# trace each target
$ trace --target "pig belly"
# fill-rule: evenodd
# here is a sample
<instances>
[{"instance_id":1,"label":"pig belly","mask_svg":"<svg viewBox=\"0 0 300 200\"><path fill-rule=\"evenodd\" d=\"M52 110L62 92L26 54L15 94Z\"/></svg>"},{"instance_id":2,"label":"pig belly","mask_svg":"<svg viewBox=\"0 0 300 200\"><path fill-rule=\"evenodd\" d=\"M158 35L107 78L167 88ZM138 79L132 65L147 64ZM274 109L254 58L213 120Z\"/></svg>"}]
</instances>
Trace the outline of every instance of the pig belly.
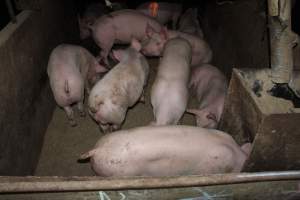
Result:
<instances>
[{"instance_id":1,"label":"pig belly","mask_svg":"<svg viewBox=\"0 0 300 200\"><path fill-rule=\"evenodd\" d=\"M179 84L175 82L171 82L162 80L154 84L151 95L151 103L152 103L155 120L157 125L177 124L180 119L185 111L187 104L187 100L188 92L184 85Z\"/></svg>"},{"instance_id":2,"label":"pig belly","mask_svg":"<svg viewBox=\"0 0 300 200\"><path fill-rule=\"evenodd\" d=\"M214 132L210 132L206 129L186 126L159 126L157 127L145 127L113 133L107 137L100 140L98 144L98 148L94 153L91 162L93 170L100 176L165 176L188 175L196 175L216 173L239 172L246 158L246 155L230 136Z\"/></svg>"}]
</instances>

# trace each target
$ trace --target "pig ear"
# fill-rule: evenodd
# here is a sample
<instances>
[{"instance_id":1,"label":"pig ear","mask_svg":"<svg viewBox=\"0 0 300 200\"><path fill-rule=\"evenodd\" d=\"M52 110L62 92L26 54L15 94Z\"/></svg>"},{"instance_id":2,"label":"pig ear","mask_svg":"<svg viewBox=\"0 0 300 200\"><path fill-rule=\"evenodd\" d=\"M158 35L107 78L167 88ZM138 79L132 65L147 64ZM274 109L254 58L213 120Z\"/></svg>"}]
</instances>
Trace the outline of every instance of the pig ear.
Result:
<instances>
[{"instance_id":1,"label":"pig ear","mask_svg":"<svg viewBox=\"0 0 300 200\"><path fill-rule=\"evenodd\" d=\"M206 115L207 119L208 119L212 120L216 122L217 122L217 118L216 115L210 112Z\"/></svg>"},{"instance_id":2,"label":"pig ear","mask_svg":"<svg viewBox=\"0 0 300 200\"><path fill-rule=\"evenodd\" d=\"M131 48L132 46L135 50L140 51L142 47L141 48L141 44L136 38L132 38L131 43Z\"/></svg>"},{"instance_id":3,"label":"pig ear","mask_svg":"<svg viewBox=\"0 0 300 200\"><path fill-rule=\"evenodd\" d=\"M118 61L120 61L122 59L123 55L123 51L121 50L112 50L112 54L114 58Z\"/></svg>"},{"instance_id":4,"label":"pig ear","mask_svg":"<svg viewBox=\"0 0 300 200\"><path fill-rule=\"evenodd\" d=\"M199 116L201 113L201 111L197 109L187 109L186 112L192 114L197 115L195 116Z\"/></svg>"},{"instance_id":5,"label":"pig ear","mask_svg":"<svg viewBox=\"0 0 300 200\"><path fill-rule=\"evenodd\" d=\"M165 39L166 41L168 38L168 31L167 27L162 27L162 30L161 28L160 33L161 37Z\"/></svg>"},{"instance_id":6,"label":"pig ear","mask_svg":"<svg viewBox=\"0 0 300 200\"><path fill-rule=\"evenodd\" d=\"M155 32L154 28L148 23L147 22L145 33L146 31L146 36L149 38L151 38Z\"/></svg>"}]
</instances>

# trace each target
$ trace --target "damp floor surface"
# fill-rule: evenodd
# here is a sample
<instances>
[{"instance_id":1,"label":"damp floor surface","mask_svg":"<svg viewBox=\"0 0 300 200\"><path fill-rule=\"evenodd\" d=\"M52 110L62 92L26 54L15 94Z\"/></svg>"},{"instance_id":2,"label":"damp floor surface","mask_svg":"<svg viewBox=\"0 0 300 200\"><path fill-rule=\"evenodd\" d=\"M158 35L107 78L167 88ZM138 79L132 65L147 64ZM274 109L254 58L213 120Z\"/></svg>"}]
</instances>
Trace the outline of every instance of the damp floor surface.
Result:
<instances>
[{"instance_id":1,"label":"damp floor surface","mask_svg":"<svg viewBox=\"0 0 300 200\"><path fill-rule=\"evenodd\" d=\"M78 124L75 128L70 126L63 110L57 107L54 112L52 119L45 134L43 147L40 155L40 159L35 172L35 176L86 176L95 175L91 169L89 163L81 163L77 162L79 155L91 149L102 135L102 133L95 122L88 115L84 118L79 117L78 111L76 114L76 119ZM157 67L158 63L158 59L149 59L150 71L148 83L145 91L146 103L138 103L133 107L128 110L126 118L122 127L122 129L127 129L146 125L153 120L153 115L150 100L150 90L155 77ZM191 125L195 125L194 117L188 114L185 114L179 124ZM195 100L190 97L189 106L191 107L195 106Z\"/></svg>"}]
</instances>

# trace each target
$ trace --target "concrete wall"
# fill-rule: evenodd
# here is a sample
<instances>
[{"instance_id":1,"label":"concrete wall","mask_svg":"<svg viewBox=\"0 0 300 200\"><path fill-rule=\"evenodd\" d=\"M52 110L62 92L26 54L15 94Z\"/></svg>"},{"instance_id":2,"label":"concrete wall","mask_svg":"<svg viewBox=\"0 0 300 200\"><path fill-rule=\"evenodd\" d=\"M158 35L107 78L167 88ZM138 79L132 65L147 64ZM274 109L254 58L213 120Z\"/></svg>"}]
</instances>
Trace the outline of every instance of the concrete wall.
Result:
<instances>
[{"instance_id":1,"label":"concrete wall","mask_svg":"<svg viewBox=\"0 0 300 200\"><path fill-rule=\"evenodd\" d=\"M51 49L63 41L68 42L72 41L74 37L77 33L75 11L70 7L72 0L40 0L40 10L30 11L24 11L19 14L17 20L18 24L8 24L0 33L0 175L27 175L32 174L35 168L39 155L42 146L44 133L51 118L53 109L55 105L49 85L46 70L47 61Z\"/></svg>"},{"instance_id":2,"label":"concrete wall","mask_svg":"<svg viewBox=\"0 0 300 200\"><path fill-rule=\"evenodd\" d=\"M269 67L269 43L266 18L266 6L267 1L257 0L241 0L230 2L232 1L225 1L224 4L217 4L216 1L210 1L208 0L203 14L202 21L206 39L207 39L213 50L214 55L213 59L213 63L225 72L228 77L231 75L231 69L234 67L238 68L249 67L262 68Z\"/></svg>"}]
</instances>

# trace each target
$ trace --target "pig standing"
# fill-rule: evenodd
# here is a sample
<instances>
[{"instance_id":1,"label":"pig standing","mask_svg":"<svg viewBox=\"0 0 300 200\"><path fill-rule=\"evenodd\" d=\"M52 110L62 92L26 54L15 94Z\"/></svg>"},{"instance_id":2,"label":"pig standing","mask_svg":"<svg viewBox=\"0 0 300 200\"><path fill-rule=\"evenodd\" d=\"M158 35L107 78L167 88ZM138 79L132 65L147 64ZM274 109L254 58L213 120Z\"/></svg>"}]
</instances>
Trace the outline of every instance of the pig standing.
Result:
<instances>
[{"instance_id":1,"label":"pig standing","mask_svg":"<svg viewBox=\"0 0 300 200\"><path fill-rule=\"evenodd\" d=\"M172 21L172 28L175 29L176 29L177 22L180 16L182 11L182 7L180 4L174 3L161 2L155 3L151 2L147 2L143 4L142 4L139 6L137 8L138 11L144 13L144 14L154 18L162 24L166 24L170 21ZM157 6L157 8L154 7ZM153 6L154 8L151 7Z\"/></svg>"},{"instance_id":2,"label":"pig standing","mask_svg":"<svg viewBox=\"0 0 300 200\"><path fill-rule=\"evenodd\" d=\"M66 44L62 44L53 49L49 59L47 71L49 77L50 83L51 88L55 99L58 105L64 108L70 123L73 126L77 125L74 119L74 114L71 105L76 103L81 115L84 116L85 114L83 106L84 94L84 84L85 80L93 79L96 73L100 73L106 71L106 69L98 63L94 56L93 56L85 49L79 46Z\"/></svg>"},{"instance_id":3,"label":"pig standing","mask_svg":"<svg viewBox=\"0 0 300 200\"><path fill-rule=\"evenodd\" d=\"M167 30L166 28L162 28L158 33L151 25L146 26L146 31L147 39L143 43L142 51L144 55L151 56L161 56L162 53L165 45L168 40L173 38L180 37L185 39L191 44L192 48L192 58L191 65L193 66L197 66L204 63L208 63L211 61L212 57L212 52L208 44L202 39L196 36L190 34L184 33L177 31Z\"/></svg>"},{"instance_id":4,"label":"pig standing","mask_svg":"<svg viewBox=\"0 0 300 200\"><path fill-rule=\"evenodd\" d=\"M189 9L185 11L185 12L180 18L178 26L178 31L185 33L187 33L198 36L198 37L203 38L203 32L200 26L197 15L198 15L197 10L197 8L189 8Z\"/></svg>"},{"instance_id":5,"label":"pig standing","mask_svg":"<svg viewBox=\"0 0 300 200\"><path fill-rule=\"evenodd\" d=\"M194 68L192 72L192 76L189 85L189 87L193 89L196 95L197 100L199 101L199 105L198 109L188 109L187 112L195 114L197 126L208 128L217 128L220 119L222 114L226 95L227 91L227 82L226 78L220 70L213 66L208 64L204 64L204 65Z\"/></svg>"},{"instance_id":6,"label":"pig standing","mask_svg":"<svg viewBox=\"0 0 300 200\"><path fill-rule=\"evenodd\" d=\"M97 19L95 23L91 26L92 32L93 37L97 45L102 49L101 53L101 57L107 65L108 64L107 57L114 43L125 44L130 43L132 38L136 38L137 40L142 41L146 39L145 31L147 24L149 24L154 27L155 30L159 30L163 27L154 19L139 12L135 10L127 10L122 10L113 12L108 15L105 15Z\"/></svg>"},{"instance_id":7,"label":"pig standing","mask_svg":"<svg viewBox=\"0 0 300 200\"><path fill-rule=\"evenodd\" d=\"M107 14L109 11L105 5L101 3L93 3L89 5L88 5L80 17L80 15L78 15L78 20L80 35L80 39L85 39L91 36L91 31L89 27L94 24L97 19L98 18L105 14Z\"/></svg>"},{"instance_id":8,"label":"pig standing","mask_svg":"<svg viewBox=\"0 0 300 200\"><path fill-rule=\"evenodd\" d=\"M120 61L117 65L106 74L94 87L91 91L88 101L89 108L89 112L93 118L97 121L104 132L109 132L118 129L124 120L128 108L134 105L140 97L147 80L149 68L148 64L144 56L139 51L141 47L140 43L137 40L133 39L129 48L124 50L113 51L113 54L116 59Z\"/></svg>"},{"instance_id":9,"label":"pig standing","mask_svg":"<svg viewBox=\"0 0 300 200\"><path fill-rule=\"evenodd\" d=\"M191 46L187 40L180 38L176 38L174 39L170 39L166 44L164 49L163 56L160 61L156 78L153 84L151 92L151 103L153 107L154 116L155 120L153 125L160 125L177 124L180 119L185 111L187 105L188 97L188 82L190 70L191 55L192 51Z\"/></svg>"},{"instance_id":10,"label":"pig standing","mask_svg":"<svg viewBox=\"0 0 300 200\"><path fill-rule=\"evenodd\" d=\"M90 158L92 168L97 175L106 177L111 176L166 176L189 175L197 175L219 173L240 172L246 159L250 152L250 143L247 143L241 147L236 143L230 135L220 131L212 129L204 129L199 127L187 126L177 126L148 126L118 131L103 137L98 141L94 148L80 157L82 159Z\"/></svg>"}]
</instances>

